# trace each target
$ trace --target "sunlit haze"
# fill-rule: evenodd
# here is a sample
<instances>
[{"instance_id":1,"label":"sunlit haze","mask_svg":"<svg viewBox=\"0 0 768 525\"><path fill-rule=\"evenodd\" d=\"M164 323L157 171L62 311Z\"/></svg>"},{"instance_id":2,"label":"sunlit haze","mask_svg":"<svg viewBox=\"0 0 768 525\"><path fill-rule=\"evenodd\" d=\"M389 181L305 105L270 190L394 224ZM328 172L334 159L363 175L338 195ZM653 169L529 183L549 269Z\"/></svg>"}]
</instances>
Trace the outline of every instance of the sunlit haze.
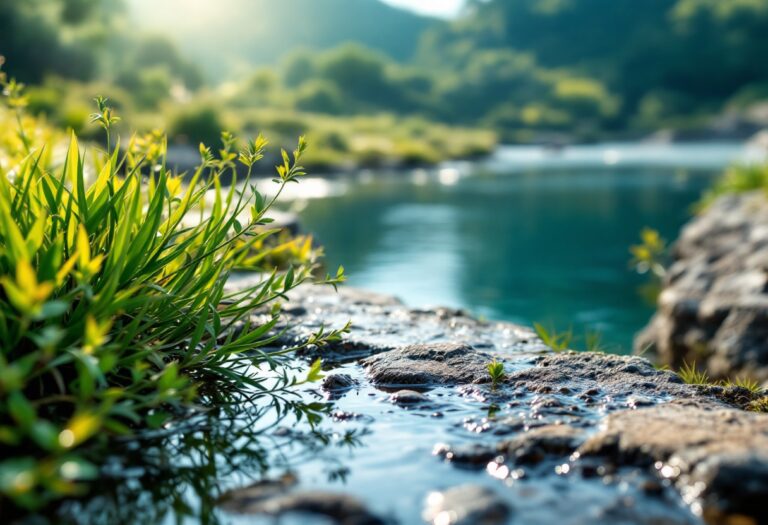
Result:
<instances>
[{"instance_id":1,"label":"sunlit haze","mask_svg":"<svg viewBox=\"0 0 768 525\"><path fill-rule=\"evenodd\" d=\"M464 3L464 0L383 0L384 2L394 6L405 8L419 13L441 17L451 17L457 15Z\"/></svg>"}]
</instances>

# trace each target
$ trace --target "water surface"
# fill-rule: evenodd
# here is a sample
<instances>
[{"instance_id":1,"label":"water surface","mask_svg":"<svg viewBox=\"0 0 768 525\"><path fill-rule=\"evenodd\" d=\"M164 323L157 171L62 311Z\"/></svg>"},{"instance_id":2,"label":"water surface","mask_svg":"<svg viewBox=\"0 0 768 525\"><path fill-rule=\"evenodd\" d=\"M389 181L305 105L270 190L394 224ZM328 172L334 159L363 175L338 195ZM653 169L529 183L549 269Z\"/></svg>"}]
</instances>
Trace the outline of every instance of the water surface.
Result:
<instances>
[{"instance_id":1,"label":"water surface","mask_svg":"<svg viewBox=\"0 0 768 525\"><path fill-rule=\"evenodd\" d=\"M628 247L637 242L642 227L657 228L666 239L673 240L691 213L691 207L730 162L752 158L757 154L738 144L719 143L675 146L611 144L570 148L558 151L527 147L505 148L482 164L461 164L411 173L370 173L341 180L334 191L321 193L325 197L308 201L301 218L325 247L330 267L344 263L352 285L399 296L411 306L445 305L465 308L488 318L529 324L537 322L560 331L572 329L578 337L588 331L599 331L608 350L629 351L634 333L646 323L653 309L637 290L649 280L632 272Z\"/></svg>"}]
</instances>

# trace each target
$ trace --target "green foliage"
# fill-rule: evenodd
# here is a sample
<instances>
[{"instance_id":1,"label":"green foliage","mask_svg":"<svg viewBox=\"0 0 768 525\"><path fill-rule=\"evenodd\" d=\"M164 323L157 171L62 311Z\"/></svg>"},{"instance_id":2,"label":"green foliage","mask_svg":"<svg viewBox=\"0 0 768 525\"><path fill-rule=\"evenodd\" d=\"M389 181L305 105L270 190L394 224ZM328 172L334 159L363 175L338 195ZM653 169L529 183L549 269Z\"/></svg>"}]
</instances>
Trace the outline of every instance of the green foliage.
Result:
<instances>
[{"instance_id":1,"label":"green foliage","mask_svg":"<svg viewBox=\"0 0 768 525\"><path fill-rule=\"evenodd\" d=\"M503 362L495 360L488 364L487 368L490 376L493 388L496 388L505 378L504 366Z\"/></svg>"},{"instance_id":2,"label":"green foliage","mask_svg":"<svg viewBox=\"0 0 768 525\"><path fill-rule=\"evenodd\" d=\"M488 127L508 142L595 140L622 134L638 135L662 128L691 129L710 124L712 114L735 110L744 113L768 94L768 72L759 65L768 50L768 9L764 0L657 0L638 4L636 0L499 0L473 1L457 20L446 22L427 19L377 1L339 0L227 0L210 13L179 18L184 0L102 0L54 0L0 3L0 50L8 54L19 79L37 84L50 81L51 76L92 81L96 78L111 82L129 94L131 104L153 115L174 101L187 101L196 94L206 98L202 68L211 83L225 82L224 92L239 83L240 94L230 101L238 107L264 106L331 115L389 114L425 118L447 124ZM129 13L140 27L165 35L171 24L177 41L127 31L121 19ZM271 74L258 77L267 84L241 80L243 68L271 66ZM37 98L35 108L55 108L49 98ZM77 123L78 113L58 116L60 122ZM151 127L163 127L163 119L156 118Z\"/></svg>"},{"instance_id":3,"label":"green foliage","mask_svg":"<svg viewBox=\"0 0 768 525\"><path fill-rule=\"evenodd\" d=\"M590 352L594 352L599 353L603 352L602 335L599 331L587 331L584 338L585 351Z\"/></svg>"},{"instance_id":4,"label":"green foliage","mask_svg":"<svg viewBox=\"0 0 768 525\"><path fill-rule=\"evenodd\" d=\"M144 27L157 32L166 32L171 27L185 53L204 67L209 78L231 78L236 76L238 65L262 65L274 63L275 58L299 47L324 50L350 42L356 42L398 60L405 61L413 55L422 32L435 21L377 1L339 0L226 0L215 5L215 16L205 17L204 32L212 38L201 38L201 15L178 16L188 8L187 0L132 0L130 6L135 16L141 20Z\"/></svg>"},{"instance_id":5,"label":"green foliage","mask_svg":"<svg viewBox=\"0 0 768 525\"><path fill-rule=\"evenodd\" d=\"M728 379L716 381L711 379L707 373L697 367L695 362L691 363L684 363L678 372L679 377L687 384L698 385L707 385L720 386L726 388L738 388L748 390L751 394L759 395L764 391L759 383L751 378L745 377L735 379ZM767 397L751 401L748 410L763 411L768 407Z\"/></svg>"},{"instance_id":6,"label":"green foliage","mask_svg":"<svg viewBox=\"0 0 768 525\"><path fill-rule=\"evenodd\" d=\"M576 337L571 329L562 333L552 328L547 328L540 323L534 323L534 330L543 343L555 352L561 352L567 350L580 350L588 352L595 352L600 353L605 351L602 341L602 335L599 331L586 330L583 337ZM580 348L576 348L577 342L581 342Z\"/></svg>"},{"instance_id":7,"label":"green foliage","mask_svg":"<svg viewBox=\"0 0 768 525\"><path fill-rule=\"evenodd\" d=\"M344 99L342 94L334 84L326 81L305 82L297 91L295 97L295 105L296 109L310 112L330 114L334 115L343 113L345 109Z\"/></svg>"},{"instance_id":8,"label":"green foliage","mask_svg":"<svg viewBox=\"0 0 768 525\"><path fill-rule=\"evenodd\" d=\"M81 494L98 472L91 459L115 436L130 436L186 416L193 410L286 390L304 381L285 365L285 356L294 349L270 352L264 349L276 340L280 314L274 303L300 284L314 280L317 253L311 247L297 251L281 270L264 264L273 250L265 241L276 233L267 215L285 186L305 175L300 163L307 146L302 138L292 154L283 150L273 198L265 199L251 185L253 165L262 157L266 141L260 138L240 147L232 134L222 133L222 147L216 152L201 143L201 164L186 181L165 168L165 138L160 134L134 138L123 155L108 139L105 150L86 153L72 133L62 165L51 156L58 146L57 135L22 114L23 98L10 80L4 79L12 110L2 110L4 136L0 136L0 288L0 441L5 452L0 460L0 493L23 507L36 507L58 497ZM240 291L224 287L233 269L245 267L265 271L260 282ZM99 98L92 118L110 135L118 119L105 99ZM318 331L307 344L320 346L339 339L345 329ZM319 282L335 285L345 280L342 271ZM225 176L241 183L224 190L219 181ZM255 310L264 311L269 319L262 323L249 316ZM318 363L314 364L306 381L320 378ZM237 162L244 164L248 174L238 180Z\"/></svg>"},{"instance_id":9,"label":"green foliage","mask_svg":"<svg viewBox=\"0 0 768 525\"><path fill-rule=\"evenodd\" d=\"M699 209L705 209L713 200L722 195L743 193L748 191L761 190L768 192L768 164L764 163L759 164L739 165L734 165L727 169L725 173L704 196L698 206Z\"/></svg>"},{"instance_id":10,"label":"green foliage","mask_svg":"<svg viewBox=\"0 0 768 525\"><path fill-rule=\"evenodd\" d=\"M566 332L558 332L553 329L548 329L539 323L534 323L534 328L536 333L545 345L554 351L557 352L568 350L573 340L573 333L571 329Z\"/></svg>"},{"instance_id":11,"label":"green foliage","mask_svg":"<svg viewBox=\"0 0 768 525\"><path fill-rule=\"evenodd\" d=\"M560 112L563 120L537 124L543 129L554 131L561 125L576 127L576 136L630 129L640 132L667 127L685 127L701 124L700 115L710 115L726 108L728 99L744 100L744 93L762 93L768 83L768 71L754 67L768 51L768 4L763 0L659 0L639 3L633 0L492 0L472 2L472 8L456 21L431 28L423 38L419 56L425 65L442 71L444 76L464 88L456 90L459 99L464 91L471 111L480 111L490 120L497 114L489 108L519 108L530 103L531 92L540 98L550 116ZM508 114L501 131L509 136L522 136ZM496 69L476 74L481 64L496 55ZM515 71L519 80L504 94L504 85ZM528 65L518 58L515 66L512 52L529 56ZM564 77L554 83L554 93L549 86L553 76ZM484 107L482 95L488 97Z\"/></svg>"},{"instance_id":12,"label":"green foliage","mask_svg":"<svg viewBox=\"0 0 768 525\"><path fill-rule=\"evenodd\" d=\"M215 106L209 105L201 105L184 108L178 111L172 118L170 122L170 133L178 140L185 143L192 144L204 143L209 144L215 143L223 126L222 120L220 112Z\"/></svg>"},{"instance_id":13,"label":"green foliage","mask_svg":"<svg viewBox=\"0 0 768 525\"><path fill-rule=\"evenodd\" d=\"M91 78L97 70L99 58L97 49L93 45L100 31L83 31L89 27L94 30L95 20L116 6L112 0L101 1L93 0L51 0L47 2L19 2L4 0L0 2L0 50L10 61L10 73L24 82L40 82L46 74L54 74L83 80ZM74 9L76 3L81 5Z\"/></svg>"}]
</instances>

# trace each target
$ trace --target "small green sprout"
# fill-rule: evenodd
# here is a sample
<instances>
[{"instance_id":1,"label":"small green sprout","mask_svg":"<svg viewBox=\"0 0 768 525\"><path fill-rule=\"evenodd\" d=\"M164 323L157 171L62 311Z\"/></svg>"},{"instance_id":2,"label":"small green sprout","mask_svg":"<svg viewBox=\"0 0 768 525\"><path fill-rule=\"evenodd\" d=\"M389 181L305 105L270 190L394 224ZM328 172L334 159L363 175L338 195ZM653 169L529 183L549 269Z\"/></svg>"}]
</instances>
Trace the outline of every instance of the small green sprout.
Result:
<instances>
[{"instance_id":1,"label":"small green sprout","mask_svg":"<svg viewBox=\"0 0 768 525\"><path fill-rule=\"evenodd\" d=\"M494 359L487 367L492 383L493 388L496 388L500 382L501 382L505 379L504 364Z\"/></svg>"}]
</instances>

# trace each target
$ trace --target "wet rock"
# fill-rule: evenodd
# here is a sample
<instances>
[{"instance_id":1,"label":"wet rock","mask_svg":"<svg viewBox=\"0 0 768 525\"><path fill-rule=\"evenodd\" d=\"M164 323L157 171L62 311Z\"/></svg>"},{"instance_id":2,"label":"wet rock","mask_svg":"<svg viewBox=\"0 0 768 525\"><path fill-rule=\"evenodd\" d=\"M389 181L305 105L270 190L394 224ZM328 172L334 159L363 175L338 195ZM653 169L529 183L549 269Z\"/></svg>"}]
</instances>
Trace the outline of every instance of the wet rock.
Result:
<instances>
[{"instance_id":1,"label":"wet rock","mask_svg":"<svg viewBox=\"0 0 768 525\"><path fill-rule=\"evenodd\" d=\"M433 454L453 463L457 466L466 467L484 468L492 461L510 461L516 464L525 465L536 464L548 458L567 457L583 443L587 435L584 429L575 428L568 425L547 425L518 433L514 438L500 442L496 445L474 444L455 445L439 444L434 447Z\"/></svg>"},{"instance_id":2,"label":"wet rock","mask_svg":"<svg viewBox=\"0 0 768 525\"><path fill-rule=\"evenodd\" d=\"M511 514L511 508L495 492L485 487L477 485L463 485L443 491L431 493L428 497L423 514L424 520L435 525L496 525L505 524Z\"/></svg>"},{"instance_id":3,"label":"wet rock","mask_svg":"<svg viewBox=\"0 0 768 525\"><path fill-rule=\"evenodd\" d=\"M468 444L451 446L447 444L438 444L433 449L433 454L455 464L454 465L475 468L485 468L489 462L495 459L498 455L496 447L479 444Z\"/></svg>"},{"instance_id":4,"label":"wet rock","mask_svg":"<svg viewBox=\"0 0 768 525\"><path fill-rule=\"evenodd\" d=\"M505 454L508 458L519 464L528 464L540 462L549 456L568 456L581 445L585 438L586 434L584 430L566 425L546 425L520 434L510 440L500 443L497 448L498 452Z\"/></svg>"},{"instance_id":5,"label":"wet rock","mask_svg":"<svg viewBox=\"0 0 768 525\"><path fill-rule=\"evenodd\" d=\"M429 397L423 393L411 390L400 390L390 395L390 401L395 404L402 405L413 405L430 403L431 401Z\"/></svg>"},{"instance_id":6,"label":"wet rock","mask_svg":"<svg viewBox=\"0 0 768 525\"><path fill-rule=\"evenodd\" d=\"M358 385L357 381L347 374L330 374L323 379L321 386L323 390L333 393L340 393L351 389Z\"/></svg>"},{"instance_id":7,"label":"wet rock","mask_svg":"<svg viewBox=\"0 0 768 525\"><path fill-rule=\"evenodd\" d=\"M275 497L282 495L298 483L298 479L292 473L287 473L276 479L265 479L243 488L227 492L219 499L219 505L227 510L240 512L240 509L248 507L250 505Z\"/></svg>"},{"instance_id":8,"label":"wet rock","mask_svg":"<svg viewBox=\"0 0 768 525\"><path fill-rule=\"evenodd\" d=\"M768 491L768 415L752 413L720 406L713 402L675 402L650 408L619 412L609 415L603 423L602 430L585 442L579 449L581 457L602 456L619 465L631 464L654 465L662 477L674 480L685 501L701 511L709 523L728 523L727 516L739 515L758 523L768 523L768 509L763 500Z\"/></svg>"},{"instance_id":9,"label":"wet rock","mask_svg":"<svg viewBox=\"0 0 768 525\"><path fill-rule=\"evenodd\" d=\"M635 346L636 351L647 349L656 354L662 363L675 367L694 361L706 368L712 377L721 378L748 375L760 381L768 381L768 265L768 201L762 191L737 195L728 195L720 198L684 228L674 248L675 260L668 273L658 303L658 311L648 326L636 337Z\"/></svg>"},{"instance_id":10,"label":"wet rock","mask_svg":"<svg viewBox=\"0 0 768 525\"><path fill-rule=\"evenodd\" d=\"M333 492L319 491L299 491L282 494L272 494L264 496L259 491L255 495L250 488L228 492L222 499L220 506L228 511L243 514L263 514L277 517L291 513L300 513L321 516L331 519L336 525L385 525L384 521L372 513L358 500L348 495Z\"/></svg>"},{"instance_id":11,"label":"wet rock","mask_svg":"<svg viewBox=\"0 0 768 525\"><path fill-rule=\"evenodd\" d=\"M341 341L320 349L309 348L301 352L310 358L321 357L326 364L350 361L395 349L410 344L447 342L462 343L486 350L507 353L540 353L548 350L531 329L510 323L480 321L459 310L439 308L424 310L409 309L393 297L342 286L336 294L332 288L306 285L290 292L290 301L284 304L285 324L279 328L288 330L279 340L281 345L294 345L305 340L322 325L326 327L340 327L351 321L352 329ZM255 317L262 316L266 321L269 312L260 312ZM246 284L248 280L240 279L240 284Z\"/></svg>"},{"instance_id":12,"label":"wet rock","mask_svg":"<svg viewBox=\"0 0 768 525\"><path fill-rule=\"evenodd\" d=\"M582 400L594 402L607 399L618 400L642 395L648 400L653 399L660 400L671 397L689 397L697 395L698 391L694 386L684 384L680 378L672 372L657 370L648 360L635 356L624 356L595 353L581 353L567 352L539 358L535 366L509 374L506 383L515 389L533 392L555 392L566 387Z\"/></svg>"},{"instance_id":13,"label":"wet rock","mask_svg":"<svg viewBox=\"0 0 768 525\"><path fill-rule=\"evenodd\" d=\"M397 386L412 385L417 386L454 385L472 383L486 383L491 381L486 366L494 359L490 354L478 351L468 345L459 343L435 343L410 345L366 359L362 361L372 382L380 386Z\"/></svg>"},{"instance_id":14,"label":"wet rock","mask_svg":"<svg viewBox=\"0 0 768 525\"><path fill-rule=\"evenodd\" d=\"M339 410L330 413L333 420L338 422L358 420L370 420L370 418L358 413Z\"/></svg>"}]
</instances>

